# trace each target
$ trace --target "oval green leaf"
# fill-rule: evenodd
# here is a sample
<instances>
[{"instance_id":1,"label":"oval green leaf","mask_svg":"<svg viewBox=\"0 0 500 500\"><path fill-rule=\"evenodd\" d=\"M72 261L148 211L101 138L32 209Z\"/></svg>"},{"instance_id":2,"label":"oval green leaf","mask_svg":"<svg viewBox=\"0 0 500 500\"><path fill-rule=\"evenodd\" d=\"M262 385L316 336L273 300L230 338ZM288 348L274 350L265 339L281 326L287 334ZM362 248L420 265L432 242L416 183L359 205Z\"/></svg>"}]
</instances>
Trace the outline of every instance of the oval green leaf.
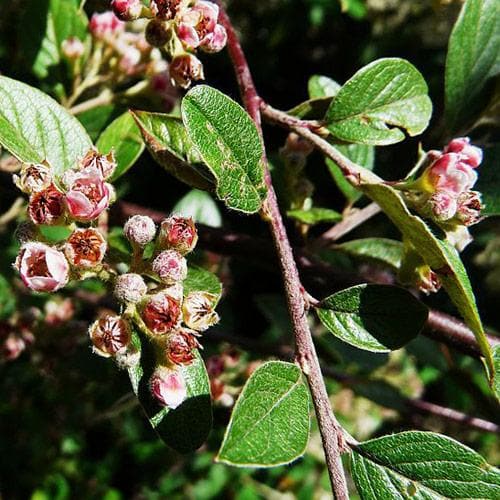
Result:
<instances>
[{"instance_id":1,"label":"oval green leaf","mask_svg":"<svg viewBox=\"0 0 500 500\"><path fill-rule=\"evenodd\" d=\"M318 207L313 207L308 210L290 210L287 212L287 216L300 222L309 225L313 225L321 223L330 223L337 222L342 220L342 215L334 210L326 208Z\"/></svg>"},{"instance_id":2,"label":"oval green leaf","mask_svg":"<svg viewBox=\"0 0 500 500\"><path fill-rule=\"evenodd\" d=\"M351 455L351 473L362 500L394 499L413 498L419 500L432 500L446 498L469 498L496 499L500 497L500 471L487 463L481 456L471 449L448 437L430 432L411 431L386 436L364 442L356 446L355 450Z\"/></svg>"},{"instance_id":3,"label":"oval green leaf","mask_svg":"<svg viewBox=\"0 0 500 500\"><path fill-rule=\"evenodd\" d=\"M388 285L368 285L364 284L352 287L334 294L321 301L317 313L324 326L334 335L344 341L358 348L374 352L386 352L400 348L417 336L427 319L428 313L428 308L405 289Z\"/></svg>"},{"instance_id":4,"label":"oval green leaf","mask_svg":"<svg viewBox=\"0 0 500 500\"><path fill-rule=\"evenodd\" d=\"M75 166L77 162L92 146L90 139L80 122L54 100L39 90L20 82L0 75L0 142L4 147L21 161L34 163L47 160L54 170L56 176L61 176L66 170Z\"/></svg>"},{"instance_id":5,"label":"oval green leaf","mask_svg":"<svg viewBox=\"0 0 500 500\"><path fill-rule=\"evenodd\" d=\"M259 210L265 197L264 170L262 159L263 150L258 131L249 116L240 105L219 91L205 85L199 85L190 90L183 99L181 107L183 121L190 137L216 180L217 185L216 190L217 195L230 208L248 213L253 213Z\"/></svg>"},{"instance_id":6,"label":"oval green leaf","mask_svg":"<svg viewBox=\"0 0 500 500\"><path fill-rule=\"evenodd\" d=\"M400 267L403 254L403 244L399 241L383 238L366 238L362 239L349 241L336 246L335 248L354 257L378 262L389 266L397 270Z\"/></svg>"},{"instance_id":7,"label":"oval green leaf","mask_svg":"<svg viewBox=\"0 0 500 500\"><path fill-rule=\"evenodd\" d=\"M428 89L424 79L417 69L406 60L395 58L387 58L375 61L361 69L347 82L341 88L333 100L325 116L326 126L335 137L347 142L377 145L386 145L402 141L405 137L404 130L411 136L419 135L428 125L432 111L432 104L427 94Z\"/></svg>"},{"instance_id":8,"label":"oval green leaf","mask_svg":"<svg viewBox=\"0 0 500 500\"><path fill-rule=\"evenodd\" d=\"M230 465L252 467L270 467L289 463L303 455L308 441L310 424L309 413L309 394L299 368L294 364L276 361L271 361L259 367L252 375L245 385L234 408L217 460Z\"/></svg>"},{"instance_id":9,"label":"oval green leaf","mask_svg":"<svg viewBox=\"0 0 500 500\"><path fill-rule=\"evenodd\" d=\"M135 163L143 151L145 146L140 130L130 112L125 112L111 123L103 132L99 138L96 145L100 153L107 154L112 150L114 151L117 166L111 178L112 183L120 177Z\"/></svg>"},{"instance_id":10,"label":"oval green leaf","mask_svg":"<svg viewBox=\"0 0 500 500\"><path fill-rule=\"evenodd\" d=\"M128 370L133 389L139 400L152 426L166 444L180 453L187 453L198 449L205 441L212 427L212 412L209 380L204 363L198 352L194 361L189 365L184 365L179 368L183 374L187 387L187 398L180 406L173 410L159 405L153 398L149 389L149 380L155 368L155 357L150 343L134 332L133 343L140 352L140 362Z\"/></svg>"}]
</instances>

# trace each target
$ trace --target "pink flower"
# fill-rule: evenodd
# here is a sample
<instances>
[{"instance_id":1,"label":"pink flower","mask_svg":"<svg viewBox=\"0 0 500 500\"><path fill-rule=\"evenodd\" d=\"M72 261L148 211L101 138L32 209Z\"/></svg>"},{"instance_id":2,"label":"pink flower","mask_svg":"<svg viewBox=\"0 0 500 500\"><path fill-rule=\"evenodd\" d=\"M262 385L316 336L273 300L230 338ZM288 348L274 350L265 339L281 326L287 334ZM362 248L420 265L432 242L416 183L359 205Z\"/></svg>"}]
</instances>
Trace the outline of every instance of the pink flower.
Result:
<instances>
[{"instance_id":1,"label":"pink flower","mask_svg":"<svg viewBox=\"0 0 500 500\"><path fill-rule=\"evenodd\" d=\"M36 242L30 242L22 246L15 265L18 270L23 281L26 286L34 291L53 292L65 286L69 279L69 265L63 253L42 243Z\"/></svg>"},{"instance_id":2,"label":"pink flower","mask_svg":"<svg viewBox=\"0 0 500 500\"><path fill-rule=\"evenodd\" d=\"M112 176L116 168L116 162L113 151L112 151L106 155L99 153L96 149L92 148L87 153L79 162L78 169L80 170L84 170L90 167L97 169L105 180Z\"/></svg>"},{"instance_id":3,"label":"pink flower","mask_svg":"<svg viewBox=\"0 0 500 500\"><path fill-rule=\"evenodd\" d=\"M153 333L161 335L172 331L179 323L181 312L180 302L169 294L165 292L160 292L152 297L146 304L142 312L142 317L146 325Z\"/></svg>"},{"instance_id":4,"label":"pink flower","mask_svg":"<svg viewBox=\"0 0 500 500\"><path fill-rule=\"evenodd\" d=\"M61 49L63 54L66 58L70 60L74 60L79 58L83 55L85 51L85 47L82 41L76 37L71 37L61 42Z\"/></svg>"},{"instance_id":5,"label":"pink flower","mask_svg":"<svg viewBox=\"0 0 500 500\"><path fill-rule=\"evenodd\" d=\"M451 195L446 191L438 191L432 195L427 202L431 212L431 215L438 221L445 221L451 219L455 214L457 210L457 201L455 196Z\"/></svg>"},{"instance_id":6,"label":"pink flower","mask_svg":"<svg viewBox=\"0 0 500 500\"><path fill-rule=\"evenodd\" d=\"M173 215L162 221L160 231L160 245L163 247L175 249L183 255L193 250L197 243L198 237L196 228L192 218L177 216Z\"/></svg>"},{"instance_id":7,"label":"pink flower","mask_svg":"<svg viewBox=\"0 0 500 500\"><path fill-rule=\"evenodd\" d=\"M173 84L182 88L189 88L193 80L195 81L204 79L203 65L197 57L191 54L186 53L181 55L174 57L169 67L170 74Z\"/></svg>"},{"instance_id":8,"label":"pink flower","mask_svg":"<svg viewBox=\"0 0 500 500\"><path fill-rule=\"evenodd\" d=\"M449 142L444 151L446 153L456 153L460 155L462 162L467 164L471 167L474 168L478 167L481 163L483 158L483 153L481 148L474 146L470 144L470 138L466 137L456 138Z\"/></svg>"},{"instance_id":9,"label":"pink flower","mask_svg":"<svg viewBox=\"0 0 500 500\"><path fill-rule=\"evenodd\" d=\"M471 189L477 179L477 174L468 164L463 162L460 155L456 153L446 153L429 166L424 173L424 178L429 185L432 191L436 191L443 190L456 195L462 193Z\"/></svg>"},{"instance_id":10,"label":"pink flower","mask_svg":"<svg viewBox=\"0 0 500 500\"><path fill-rule=\"evenodd\" d=\"M111 191L109 184L105 183L99 170L93 167L89 167L68 177L69 189L66 195L66 201L69 212L74 219L81 221L87 222L96 218L109 206Z\"/></svg>"},{"instance_id":11,"label":"pink flower","mask_svg":"<svg viewBox=\"0 0 500 500\"><path fill-rule=\"evenodd\" d=\"M159 366L153 374L150 380L150 390L152 395L157 401L161 405L174 409L178 407L187 397L187 387L182 373L178 370L174 370Z\"/></svg>"},{"instance_id":12,"label":"pink flower","mask_svg":"<svg viewBox=\"0 0 500 500\"><path fill-rule=\"evenodd\" d=\"M205 43L205 38L209 35L213 33L217 25L219 10L217 5L211 2L200 0L191 8L185 11L180 17L177 27L177 33L179 38L187 48L194 49ZM219 33L219 39L223 33Z\"/></svg>"},{"instance_id":13,"label":"pink flower","mask_svg":"<svg viewBox=\"0 0 500 500\"><path fill-rule=\"evenodd\" d=\"M50 185L48 188L33 194L30 198L28 209L28 212L31 219L35 224L43 224L52 225L58 223L64 212L64 196L54 185Z\"/></svg>"},{"instance_id":14,"label":"pink flower","mask_svg":"<svg viewBox=\"0 0 500 500\"><path fill-rule=\"evenodd\" d=\"M112 11L108 11L101 13L94 13L91 18L89 25L90 32L95 38L103 40L107 39L124 30L125 23L119 20Z\"/></svg>"},{"instance_id":15,"label":"pink flower","mask_svg":"<svg viewBox=\"0 0 500 500\"><path fill-rule=\"evenodd\" d=\"M125 21L131 21L139 18L142 12L143 6L141 0L111 0L111 7L114 13L120 20Z\"/></svg>"},{"instance_id":16,"label":"pink flower","mask_svg":"<svg viewBox=\"0 0 500 500\"><path fill-rule=\"evenodd\" d=\"M200 49L206 52L211 53L215 53L221 51L225 46L227 42L227 33L225 28L221 25L217 24L212 32L206 35L203 40L200 44Z\"/></svg>"}]
</instances>

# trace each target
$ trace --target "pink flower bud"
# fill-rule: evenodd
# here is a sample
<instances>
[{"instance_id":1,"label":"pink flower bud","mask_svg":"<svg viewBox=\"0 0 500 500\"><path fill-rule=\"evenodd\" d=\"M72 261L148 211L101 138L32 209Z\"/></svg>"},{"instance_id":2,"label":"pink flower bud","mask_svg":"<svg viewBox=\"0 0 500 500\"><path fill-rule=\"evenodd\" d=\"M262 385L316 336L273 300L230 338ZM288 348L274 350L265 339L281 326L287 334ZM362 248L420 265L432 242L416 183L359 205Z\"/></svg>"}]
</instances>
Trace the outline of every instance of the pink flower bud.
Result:
<instances>
[{"instance_id":1,"label":"pink flower bud","mask_svg":"<svg viewBox=\"0 0 500 500\"><path fill-rule=\"evenodd\" d=\"M107 179L112 176L116 168L116 162L113 151L106 155L100 153L95 149L90 149L84 157L84 158L79 161L78 170L85 170L88 168L93 168L99 171L103 179Z\"/></svg>"},{"instance_id":2,"label":"pink flower bud","mask_svg":"<svg viewBox=\"0 0 500 500\"><path fill-rule=\"evenodd\" d=\"M71 320L75 313L75 308L71 298L67 298L63 299L58 299L47 301L44 306L45 318L45 323L52 327L57 327Z\"/></svg>"},{"instance_id":3,"label":"pink flower bud","mask_svg":"<svg viewBox=\"0 0 500 500\"><path fill-rule=\"evenodd\" d=\"M90 32L96 39L105 40L123 31L125 24L117 18L115 14L111 11L107 11L102 13L94 13L91 18L89 25Z\"/></svg>"},{"instance_id":4,"label":"pink flower bud","mask_svg":"<svg viewBox=\"0 0 500 500\"><path fill-rule=\"evenodd\" d=\"M171 78L173 84L185 89L189 87L193 81L203 80L204 78L203 66L200 60L196 56L186 53L181 55L174 57L169 68Z\"/></svg>"},{"instance_id":5,"label":"pink flower bud","mask_svg":"<svg viewBox=\"0 0 500 500\"><path fill-rule=\"evenodd\" d=\"M143 308L142 317L147 327L154 333L160 335L167 333L171 331L178 326L181 313L181 307L179 301L166 291L163 291L152 296Z\"/></svg>"},{"instance_id":6,"label":"pink flower bud","mask_svg":"<svg viewBox=\"0 0 500 500\"><path fill-rule=\"evenodd\" d=\"M69 185L69 189L66 195L66 201L69 213L74 219L85 222L91 221L98 217L109 205L111 192L109 184L105 183L100 171L94 167L89 167L71 176Z\"/></svg>"},{"instance_id":7,"label":"pink flower bud","mask_svg":"<svg viewBox=\"0 0 500 500\"><path fill-rule=\"evenodd\" d=\"M180 253L175 250L164 250L154 260L152 264L152 269L160 278L165 284L173 284L184 280L187 275L187 265L186 260Z\"/></svg>"},{"instance_id":8,"label":"pink flower bud","mask_svg":"<svg viewBox=\"0 0 500 500\"><path fill-rule=\"evenodd\" d=\"M91 268L95 267L101 264L107 249L107 245L106 241L102 235L97 229L91 228L76 229L69 237L65 245L65 253L70 264L76 267Z\"/></svg>"},{"instance_id":9,"label":"pink flower bud","mask_svg":"<svg viewBox=\"0 0 500 500\"><path fill-rule=\"evenodd\" d=\"M162 221L160 229L160 244L162 247L174 249L183 255L193 250L196 245L198 238L196 227L192 218L182 217L173 215Z\"/></svg>"},{"instance_id":10,"label":"pink flower bud","mask_svg":"<svg viewBox=\"0 0 500 500\"><path fill-rule=\"evenodd\" d=\"M23 245L17 258L15 266L19 271L24 284L29 288L35 291L46 292L53 292L61 288L66 285L69 279L69 265L63 253L42 243L35 242L31 242Z\"/></svg>"},{"instance_id":11,"label":"pink flower bud","mask_svg":"<svg viewBox=\"0 0 500 500\"><path fill-rule=\"evenodd\" d=\"M163 367L158 367L153 374L150 380L150 390L152 395L158 403L171 409L177 408L187 397L187 387L182 373L178 370L174 370Z\"/></svg>"},{"instance_id":12,"label":"pink flower bud","mask_svg":"<svg viewBox=\"0 0 500 500\"><path fill-rule=\"evenodd\" d=\"M153 14L164 20L170 20L176 17L176 15L182 11L185 7L188 2L185 0L151 0L150 5Z\"/></svg>"},{"instance_id":13,"label":"pink flower bud","mask_svg":"<svg viewBox=\"0 0 500 500\"><path fill-rule=\"evenodd\" d=\"M46 164L24 164L22 167L19 176L14 174L13 179L15 184L19 189L25 193L32 194L47 189L52 183L52 169Z\"/></svg>"},{"instance_id":14,"label":"pink flower bud","mask_svg":"<svg viewBox=\"0 0 500 500\"><path fill-rule=\"evenodd\" d=\"M190 328L196 331L202 332L215 324L219 321L219 317L214 308L217 298L216 296L207 292L203 292L191 292L185 299L182 307L184 323Z\"/></svg>"},{"instance_id":15,"label":"pink flower bud","mask_svg":"<svg viewBox=\"0 0 500 500\"><path fill-rule=\"evenodd\" d=\"M143 279L139 274L132 273L129 273L118 276L115 283L114 294L119 301L129 303L137 303L144 297L147 292L147 286Z\"/></svg>"},{"instance_id":16,"label":"pink flower bud","mask_svg":"<svg viewBox=\"0 0 500 500\"><path fill-rule=\"evenodd\" d=\"M423 174L425 181L429 186L431 191L443 190L456 195L471 189L477 179L477 174L469 165L461 161L460 155L455 153L446 153L429 166Z\"/></svg>"},{"instance_id":17,"label":"pink flower bud","mask_svg":"<svg viewBox=\"0 0 500 500\"><path fill-rule=\"evenodd\" d=\"M141 0L111 0L111 7L116 17L123 21L132 21L138 19L141 15L143 8Z\"/></svg>"},{"instance_id":18,"label":"pink flower bud","mask_svg":"<svg viewBox=\"0 0 500 500\"><path fill-rule=\"evenodd\" d=\"M156 230L156 226L153 220L149 216L135 215L128 219L124 226L124 235L131 243L141 247L145 246L155 238Z\"/></svg>"},{"instance_id":19,"label":"pink flower bud","mask_svg":"<svg viewBox=\"0 0 500 500\"><path fill-rule=\"evenodd\" d=\"M109 315L101 318L94 322L89 329L89 334L93 344L95 353L105 357L109 357L125 350L130 342L131 338L130 329L128 323L119 316L113 316Z\"/></svg>"},{"instance_id":20,"label":"pink flower bud","mask_svg":"<svg viewBox=\"0 0 500 500\"><path fill-rule=\"evenodd\" d=\"M13 333L4 340L1 346L1 353L3 358L8 361L12 361L18 358L25 349L26 345L25 341L19 336Z\"/></svg>"},{"instance_id":21,"label":"pink flower bud","mask_svg":"<svg viewBox=\"0 0 500 500\"><path fill-rule=\"evenodd\" d=\"M459 195L457 202L458 205L456 213L456 217L463 225L468 226L475 224L480 220L482 206L480 193L475 191L469 191Z\"/></svg>"},{"instance_id":22,"label":"pink flower bud","mask_svg":"<svg viewBox=\"0 0 500 500\"><path fill-rule=\"evenodd\" d=\"M426 294L435 293L441 288L441 282L438 276L428 265L423 265L416 269L417 280L415 284L420 290Z\"/></svg>"},{"instance_id":23,"label":"pink flower bud","mask_svg":"<svg viewBox=\"0 0 500 500\"><path fill-rule=\"evenodd\" d=\"M456 153L460 155L461 161L467 164L471 167L474 168L478 167L481 163L483 158L483 153L481 148L474 146L470 144L470 138L466 137L456 138L449 142L444 151L446 153Z\"/></svg>"},{"instance_id":24,"label":"pink flower bud","mask_svg":"<svg viewBox=\"0 0 500 500\"><path fill-rule=\"evenodd\" d=\"M457 201L455 197L451 195L446 191L438 191L432 195L427 202L427 205L430 211L431 216L438 221L445 221L451 219L455 214L457 210Z\"/></svg>"},{"instance_id":25,"label":"pink flower bud","mask_svg":"<svg viewBox=\"0 0 500 500\"><path fill-rule=\"evenodd\" d=\"M76 37L70 37L62 42L61 47L62 52L65 57L70 60L75 60L79 58L83 55L85 51L85 47L82 41Z\"/></svg>"},{"instance_id":26,"label":"pink flower bud","mask_svg":"<svg viewBox=\"0 0 500 500\"><path fill-rule=\"evenodd\" d=\"M200 49L208 53L214 53L219 52L226 46L227 40L227 33L225 28L221 25L217 24L212 32L207 34L201 42L200 45Z\"/></svg>"},{"instance_id":27,"label":"pink flower bud","mask_svg":"<svg viewBox=\"0 0 500 500\"><path fill-rule=\"evenodd\" d=\"M29 202L28 211L31 220L36 224L43 224L52 225L58 223L64 214L64 196L54 185L50 185L49 187L32 195Z\"/></svg>"},{"instance_id":28,"label":"pink flower bud","mask_svg":"<svg viewBox=\"0 0 500 500\"><path fill-rule=\"evenodd\" d=\"M166 21L159 19L152 19L148 24L146 28L145 35L146 40L151 46L156 47L162 47L166 45L172 37L172 33L170 24Z\"/></svg>"},{"instance_id":29,"label":"pink flower bud","mask_svg":"<svg viewBox=\"0 0 500 500\"><path fill-rule=\"evenodd\" d=\"M195 358L194 349L201 347L195 336L190 332L186 330L179 330L172 333L168 336L167 351L167 357L170 362L177 365L189 365Z\"/></svg>"}]
</instances>

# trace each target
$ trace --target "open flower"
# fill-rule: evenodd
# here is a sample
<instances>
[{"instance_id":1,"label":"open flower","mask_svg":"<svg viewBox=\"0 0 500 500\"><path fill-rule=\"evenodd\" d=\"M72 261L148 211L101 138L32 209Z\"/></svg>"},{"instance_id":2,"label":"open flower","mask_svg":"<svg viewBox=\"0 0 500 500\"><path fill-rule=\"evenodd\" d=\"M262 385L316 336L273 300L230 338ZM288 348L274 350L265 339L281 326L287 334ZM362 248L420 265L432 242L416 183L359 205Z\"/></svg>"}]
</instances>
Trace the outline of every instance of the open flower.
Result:
<instances>
[{"instance_id":1,"label":"open flower","mask_svg":"<svg viewBox=\"0 0 500 500\"><path fill-rule=\"evenodd\" d=\"M201 347L195 336L188 330L182 329L172 333L168 336L167 349L167 358L171 363L179 365L184 364L186 365L191 363L195 358L194 349Z\"/></svg>"},{"instance_id":2,"label":"open flower","mask_svg":"<svg viewBox=\"0 0 500 500\"><path fill-rule=\"evenodd\" d=\"M181 12L188 2L185 0L151 0L150 5L151 10L153 14L162 19L166 20L170 20L176 17L177 14Z\"/></svg>"},{"instance_id":3,"label":"open flower","mask_svg":"<svg viewBox=\"0 0 500 500\"><path fill-rule=\"evenodd\" d=\"M107 179L114 173L116 166L116 162L113 151L105 155L99 153L96 149L92 148L87 153L80 161L78 166L80 170L84 170L88 168L94 168L98 170L102 175L103 179Z\"/></svg>"},{"instance_id":4,"label":"open flower","mask_svg":"<svg viewBox=\"0 0 500 500\"><path fill-rule=\"evenodd\" d=\"M218 322L219 318L218 314L215 312L214 307L217 297L214 295L207 292L203 292L191 292L185 299L183 303L183 315L184 323L190 328L197 331L204 331Z\"/></svg>"},{"instance_id":5,"label":"open flower","mask_svg":"<svg viewBox=\"0 0 500 500\"><path fill-rule=\"evenodd\" d=\"M174 370L164 367L158 367L153 374L150 380L150 390L152 395L159 404L174 409L178 407L187 397L187 387L182 373L178 370Z\"/></svg>"},{"instance_id":6,"label":"open flower","mask_svg":"<svg viewBox=\"0 0 500 500\"><path fill-rule=\"evenodd\" d=\"M47 189L52 183L52 172L50 168L47 164L41 163L43 164L24 164L21 169L19 175L14 175L13 178L15 184L22 192L30 194L35 193Z\"/></svg>"},{"instance_id":7,"label":"open flower","mask_svg":"<svg viewBox=\"0 0 500 500\"><path fill-rule=\"evenodd\" d=\"M179 38L188 49L195 49L204 43L207 36L212 34L217 24L219 9L217 5L211 2L200 0L195 3L193 7L184 11L179 17L179 21L177 25L177 33Z\"/></svg>"},{"instance_id":8,"label":"open flower","mask_svg":"<svg viewBox=\"0 0 500 500\"><path fill-rule=\"evenodd\" d=\"M181 55L174 57L169 67L172 83L182 88L187 88L191 85L192 81L203 80L204 78L203 66L200 60L196 56L186 53Z\"/></svg>"},{"instance_id":9,"label":"open flower","mask_svg":"<svg viewBox=\"0 0 500 500\"><path fill-rule=\"evenodd\" d=\"M87 222L96 218L109 206L111 193L110 185L104 182L101 172L96 167L88 167L79 172L72 172L66 179L68 183L68 191L66 195L66 201L69 212L74 219L81 221Z\"/></svg>"},{"instance_id":10,"label":"open flower","mask_svg":"<svg viewBox=\"0 0 500 500\"><path fill-rule=\"evenodd\" d=\"M153 295L145 305L142 312L142 317L147 327L154 333L159 335L168 333L178 326L181 313L181 307L180 302L167 291L163 291Z\"/></svg>"},{"instance_id":11,"label":"open flower","mask_svg":"<svg viewBox=\"0 0 500 500\"><path fill-rule=\"evenodd\" d=\"M97 229L91 228L86 228L82 229L76 229L69 237L65 245L65 253L72 266L90 268L95 267L101 263L104 257L107 247L106 241L102 235Z\"/></svg>"},{"instance_id":12,"label":"open flower","mask_svg":"<svg viewBox=\"0 0 500 500\"><path fill-rule=\"evenodd\" d=\"M480 218L481 210L483 208L481 200L481 193L474 191L470 191L463 193L458 197L457 204L456 218L465 226L469 226L478 222Z\"/></svg>"},{"instance_id":13,"label":"open flower","mask_svg":"<svg viewBox=\"0 0 500 500\"><path fill-rule=\"evenodd\" d=\"M169 217L161 222L160 235L160 245L165 248L174 249L184 255L193 250L197 243L198 237L196 228L192 218L181 217L173 215Z\"/></svg>"},{"instance_id":14,"label":"open flower","mask_svg":"<svg viewBox=\"0 0 500 500\"><path fill-rule=\"evenodd\" d=\"M89 334L93 344L95 353L105 357L109 357L125 350L130 342L131 338L130 329L128 323L119 316L114 316L108 315L99 319L92 324L89 330Z\"/></svg>"},{"instance_id":15,"label":"open flower","mask_svg":"<svg viewBox=\"0 0 500 500\"><path fill-rule=\"evenodd\" d=\"M43 224L52 225L58 223L63 215L64 211L64 196L54 185L50 185L49 187L32 195L29 202L28 211L30 218L35 224Z\"/></svg>"},{"instance_id":16,"label":"open flower","mask_svg":"<svg viewBox=\"0 0 500 500\"><path fill-rule=\"evenodd\" d=\"M37 242L31 242L23 245L17 258L15 266L19 270L21 278L26 286L34 291L53 292L65 286L69 279L69 265L63 253L47 245Z\"/></svg>"}]
</instances>

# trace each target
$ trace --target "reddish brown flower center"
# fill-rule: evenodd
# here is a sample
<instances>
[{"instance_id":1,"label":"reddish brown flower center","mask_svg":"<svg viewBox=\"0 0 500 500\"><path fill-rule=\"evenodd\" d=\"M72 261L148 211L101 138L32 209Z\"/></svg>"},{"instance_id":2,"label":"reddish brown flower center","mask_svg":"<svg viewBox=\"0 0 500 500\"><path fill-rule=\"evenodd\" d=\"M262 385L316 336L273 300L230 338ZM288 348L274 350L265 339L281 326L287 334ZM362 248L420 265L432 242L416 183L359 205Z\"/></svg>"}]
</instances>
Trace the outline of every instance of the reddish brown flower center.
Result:
<instances>
[{"instance_id":1,"label":"reddish brown flower center","mask_svg":"<svg viewBox=\"0 0 500 500\"><path fill-rule=\"evenodd\" d=\"M51 277L44 254L40 253L36 253L28 258L27 273L28 277Z\"/></svg>"},{"instance_id":2,"label":"reddish brown flower center","mask_svg":"<svg viewBox=\"0 0 500 500\"><path fill-rule=\"evenodd\" d=\"M40 224L49 223L59 218L63 212L63 195L53 186L51 186L46 189L34 195L30 201L29 208L29 212L32 219L35 223Z\"/></svg>"},{"instance_id":3,"label":"reddish brown flower center","mask_svg":"<svg viewBox=\"0 0 500 500\"><path fill-rule=\"evenodd\" d=\"M166 333L174 327L178 320L180 313L180 305L176 300L168 296L165 296L160 299L150 301L146 306L143 314L146 325L154 332L160 334Z\"/></svg>"},{"instance_id":4,"label":"reddish brown flower center","mask_svg":"<svg viewBox=\"0 0 500 500\"><path fill-rule=\"evenodd\" d=\"M74 254L73 259L75 264L79 264L83 260L93 262L99 262L102 256L101 253L102 240L94 230L88 228L88 230L76 232L68 240L68 244L72 247Z\"/></svg>"}]
</instances>

